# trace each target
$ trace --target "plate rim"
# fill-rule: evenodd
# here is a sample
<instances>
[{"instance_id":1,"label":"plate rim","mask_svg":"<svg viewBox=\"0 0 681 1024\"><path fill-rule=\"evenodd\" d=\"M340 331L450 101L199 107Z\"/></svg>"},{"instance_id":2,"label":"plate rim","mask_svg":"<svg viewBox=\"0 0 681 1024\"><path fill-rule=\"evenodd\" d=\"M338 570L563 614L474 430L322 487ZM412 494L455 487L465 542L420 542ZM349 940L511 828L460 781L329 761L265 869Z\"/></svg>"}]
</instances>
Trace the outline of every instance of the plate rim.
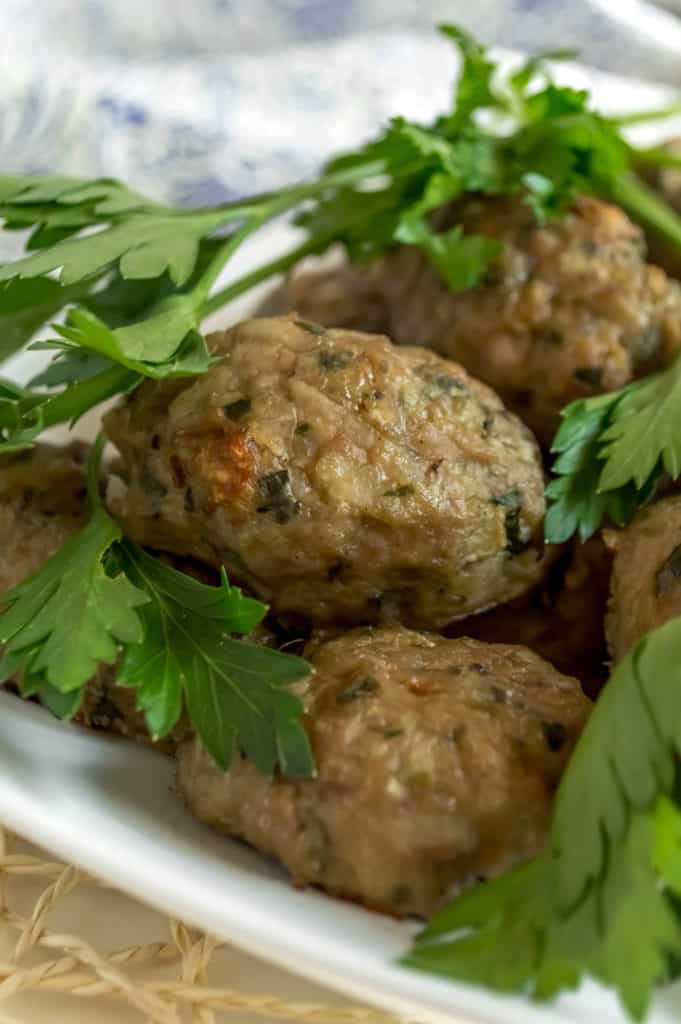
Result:
<instances>
[{"instance_id":1,"label":"plate rim","mask_svg":"<svg viewBox=\"0 0 681 1024\"><path fill-rule=\"evenodd\" d=\"M7 827L95 876L106 879L117 888L161 912L170 913L241 948L249 954L330 989L422 1024L565 1024L590 1012L588 991L562 996L556 1003L537 1005L521 996L495 993L485 988L409 970L391 960L366 960L360 968L351 950L345 948L330 962L344 940L341 936L333 937L333 926L326 944L310 953L311 937L306 933L304 924L285 922L286 946L278 944L272 920L262 900L257 905L247 904L245 920L240 914L238 894L233 909L216 911L193 899L191 884L187 889L163 887L163 871L156 872L137 855L132 865L106 851L100 839L79 840L76 829L66 832L58 817L37 806L31 795L0 770L0 816ZM166 771L151 773L175 817L186 819L187 828L217 842L224 853L219 862L225 874L227 894L234 898L245 870L229 860L229 852L242 846L217 834L191 816L176 795L168 793L173 761L164 755L120 737L90 734L77 726L55 721L42 707L23 703L10 693L0 692L0 757L8 748L10 757L18 751L7 738L7 728L17 737L36 728L64 740L64 750L77 744L85 754L89 752L105 770L124 763L128 766L165 763ZM308 897L309 908L320 901L379 927L390 927L390 919L312 890L298 892L285 880L275 876L264 880L254 876L255 883L297 902ZM137 835L142 850L151 851L158 840L146 833ZM585 987L596 989L612 1007L614 996L590 982ZM624 1016L610 1012L604 1022L626 1024ZM399 939L407 948L408 927L401 924ZM174 855L171 846L162 851Z\"/></svg>"}]
</instances>

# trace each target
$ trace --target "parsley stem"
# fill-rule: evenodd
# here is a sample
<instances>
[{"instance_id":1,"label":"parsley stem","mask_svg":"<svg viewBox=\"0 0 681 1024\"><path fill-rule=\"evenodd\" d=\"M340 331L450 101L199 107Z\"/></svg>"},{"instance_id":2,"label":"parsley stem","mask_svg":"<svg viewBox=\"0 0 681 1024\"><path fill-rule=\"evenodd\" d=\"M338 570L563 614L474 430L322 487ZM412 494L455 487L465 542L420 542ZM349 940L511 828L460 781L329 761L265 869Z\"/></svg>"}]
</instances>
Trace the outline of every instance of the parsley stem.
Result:
<instances>
[{"instance_id":1,"label":"parsley stem","mask_svg":"<svg viewBox=\"0 0 681 1024\"><path fill-rule=\"evenodd\" d=\"M204 305L207 299L211 288L219 276L222 270L234 253L245 241L252 234L269 221L299 203L299 197L286 190L280 194L275 194L269 202L261 204L260 208L227 238L225 242L217 251L193 291L194 298L198 306Z\"/></svg>"},{"instance_id":2,"label":"parsley stem","mask_svg":"<svg viewBox=\"0 0 681 1024\"><path fill-rule=\"evenodd\" d=\"M222 270L233 254L256 228L259 224L254 224L254 217L244 222L241 227L234 231L217 251L211 260L192 293L197 306L202 306L205 302L212 287Z\"/></svg>"},{"instance_id":3,"label":"parsley stem","mask_svg":"<svg viewBox=\"0 0 681 1024\"><path fill-rule=\"evenodd\" d=\"M633 125L640 123L646 123L655 120L665 119L676 114L681 113L681 98L664 107L647 110L636 111L621 115L609 117L608 120L613 124L617 126Z\"/></svg>"},{"instance_id":4,"label":"parsley stem","mask_svg":"<svg viewBox=\"0 0 681 1024\"><path fill-rule=\"evenodd\" d=\"M636 165L641 166L656 166L681 168L681 155L678 153L673 153L661 146L646 148L637 148L632 150L632 154Z\"/></svg>"},{"instance_id":5,"label":"parsley stem","mask_svg":"<svg viewBox=\"0 0 681 1024\"><path fill-rule=\"evenodd\" d=\"M286 202L287 208L309 198L314 198L328 189L352 185L380 175L385 172L385 161L381 159L373 159L360 163L354 163L348 167L329 172L312 181L305 181L285 187L279 190L257 194L229 202L213 208L216 212L223 212L229 215L230 220L256 213L266 204L270 204L273 200Z\"/></svg>"},{"instance_id":6,"label":"parsley stem","mask_svg":"<svg viewBox=\"0 0 681 1024\"><path fill-rule=\"evenodd\" d=\"M246 292L260 283L278 274L284 273L300 260L323 250L335 236L335 230L333 236L328 233L321 235L314 236L304 243L271 261L244 275L206 299L202 305L201 314L205 317L216 311L240 295Z\"/></svg>"},{"instance_id":7,"label":"parsley stem","mask_svg":"<svg viewBox=\"0 0 681 1024\"><path fill-rule=\"evenodd\" d=\"M115 365L90 378L79 381L48 400L43 407L44 426L52 426L66 421L77 420L85 411L115 395L129 391L138 378L137 374L120 365Z\"/></svg>"},{"instance_id":8,"label":"parsley stem","mask_svg":"<svg viewBox=\"0 0 681 1024\"><path fill-rule=\"evenodd\" d=\"M42 429L69 421L76 421L89 409L120 393L127 393L139 378L137 374L120 365L115 365L93 377L77 382L56 395L48 396L36 392L28 393L10 408L0 408L0 429L17 427L17 420L36 409L40 409Z\"/></svg>"},{"instance_id":9,"label":"parsley stem","mask_svg":"<svg viewBox=\"0 0 681 1024\"><path fill-rule=\"evenodd\" d=\"M90 452L87 463L87 488L88 500L92 511L101 504L99 492L99 475L102 456L104 447L106 443L106 437L101 433L99 433Z\"/></svg>"},{"instance_id":10,"label":"parsley stem","mask_svg":"<svg viewBox=\"0 0 681 1024\"><path fill-rule=\"evenodd\" d=\"M681 217L647 185L633 173L623 173L612 181L606 197L623 207L630 215L634 221L642 224L677 247L681 249Z\"/></svg>"}]
</instances>

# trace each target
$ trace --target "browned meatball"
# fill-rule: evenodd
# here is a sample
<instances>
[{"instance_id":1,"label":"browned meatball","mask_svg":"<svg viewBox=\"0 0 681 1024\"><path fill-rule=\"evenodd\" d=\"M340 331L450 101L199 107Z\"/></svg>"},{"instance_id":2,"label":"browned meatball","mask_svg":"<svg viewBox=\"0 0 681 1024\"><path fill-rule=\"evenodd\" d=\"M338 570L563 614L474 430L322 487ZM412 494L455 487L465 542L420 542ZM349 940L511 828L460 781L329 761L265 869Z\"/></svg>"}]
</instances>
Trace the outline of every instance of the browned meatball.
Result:
<instances>
[{"instance_id":1,"label":"browned meatball","mask_svg":"<svg viewBox=\"0 0 681 1024\"><path fill-rule=\"evenodd\" d=\"M589 696L596 697L607 678L607 654L604 624L608 598L612 556L600 537L594 537L585 544L576 542L555 555L556 559L545 579L531 591L510 603L452 625L445 630L448 636L470 636L482 641L521 644L538 654L561 672L576 676Z\"/></svg>"},{"instance_id":2,"label":"browned meatball","mask_svg":"<svg viewBox=\"0 0 681 1024\"><path fill-rule=\"evenodd\" d=\"M280 302L303 316L340 326L347 324L342 314L345 305L354 326L361 322L363 295L371 295L371 315L396 342L425 345L461 363L468 371L496 389L505 403L535 431L542 444L549 444L557 428L559 410L574 398L619 388L632 379L667 361L681 344L681 290L660 268L646 264L643 233L620 209L591 198L581 198L564 218L540 227L528 205L521 198L472 200L441 214L443 228L460 222L468 233L479 232L504 242L503 254L482 285L454 295L422 252L414 247L398 247L366 269L336 272L335 289L330 270L322 276L309 274L294 280ZM382 315L376 296L382 295L386 310ZM347 287L345 304L339 292Z\"/></svg>"},{"instance_id":3,"label":"browned meatball","mask_svg":"<svg viewBox=\"0 0 681 1024\"><path fill-rule=\"evenodd\" d=\"M533 653L519 646L483 644L471 639L451 640L394 627L357 629L335 638L314 638L305 651L316 671L300 685L308 731L318 766L317 779L297 782L262 776L249 761L239 760L224 774L195 740L180 747L178 786L190 809L201 819L279 859L291 873L296 884L317 884L331 892L398 915L428 915L452 891L497 873L537 852L545 842L552 794L590 707L576 680L561 675Z\"/></svg>"},{"instance_id":4,"label":"browned meatball","mask_svg":"<svg viewBox=\"0 0 681 1024\"><path fill-rule=\"evenodd\" d=\"M620 531L608 531L606 537L615 553L611 585L611 593L607 627L608 643L613 662L617 663L643 635L677 615L681 615L681 495L674 495L663 499L640 512L628 527Z\"/></svg>"},{"instance_id":5,"label":"browned meatball","mask_svg":"<svg viewBox=\"0 0 681 1024\"><path fill-rule=\"evenodd\" d=\"M495 394L456 365L418 347L396 347L383 337L320 328L290 317L246 321L211 340L224 359L198 380L147 384L105 418L106 430L123 455L130 486L116 510L132 538L220 566L269 601L275 613L293 613L319 623L397 621L432 628L508 599L528 589L542 574L541 527L544 508L542 470L538 450L528 430L506 411Z\"/></svg>"}]
</instances>

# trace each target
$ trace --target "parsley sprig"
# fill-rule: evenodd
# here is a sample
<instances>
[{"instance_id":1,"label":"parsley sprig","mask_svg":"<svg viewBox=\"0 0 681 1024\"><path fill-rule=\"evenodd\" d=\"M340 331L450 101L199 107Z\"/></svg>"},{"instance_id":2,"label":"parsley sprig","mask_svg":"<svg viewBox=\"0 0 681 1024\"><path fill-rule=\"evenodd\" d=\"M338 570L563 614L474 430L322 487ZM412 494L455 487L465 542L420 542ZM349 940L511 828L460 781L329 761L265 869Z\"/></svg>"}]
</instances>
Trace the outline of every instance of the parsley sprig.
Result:
<instances>
[{"instance_id":1,"label":"parsley sprig","mask_svg":"<svg viewBox=\"0 0 681 1024\"><path fill-rule=\"evenodd\" d=\"M73 420L115 394L128 392L145 377L159 378L200 374L211 364L200 330L204 318L253 286L288 269L301 259L340 242L353 260L371 259L397 243L421 248L453 291L477 284L500 253L500 242L481 234L466 234L458 224L439 230L430 215L439 208L468 194L521 194L542 220L560 215L581 192L595 194L622 204L634 218L681 248L681 218L637 177L636 169L668 160L659 149L633 150L621 132L627 118L609 118L590 110L588 93L555 84L547 62L572 56L567 50L538 54L504 74L481 45L460 28L447 24L440 29L461 52L461 66L450 110L426 125L395 117L383 132L358 150L332 159L317 179L230 203L196 209L180 209L151 200L113 179L82 180L59 176L0 176L0 216L6 229L29 232L25 255L0 267L0 362L26 345L35 332L63 316L48 343L56 350L54 370L14 396L4 390L0 404L0 450L29 445L46 427ZM298 246L216 291L215 283L241 244L282 214L290 215L306 236ZM667 115L672 109L633 115L637 121Z\"/></svg>"},{"instance_id":2,"label":"parsley sprig","mask_svg":"<svg viewBox=\"0 0 681 1024\"><path fill-rule=\"evenodd\" d=\"M546 536L550 542L561 543L577 532L584 541L608 521L621 526L630 520L636 510L651 498L664 473L674 481L681 472L681 430L678 413L681 402L681 361L677 359L669 368L632 383L619 391L571 403L562 413L563 421L554 441L553 450L557 456L552 467L556 477L545 490L551 502L546 519Z\"/></svg>"},{"instance_id":3,"label":"parsley sprig","mask_svg":"<svg viewBox=\"0 0 681 1024\"><path fill-rule=\"evenodd\" d=\"M4 645L0 681L15 677L23 696L37 695L59 717L70 717L80 708L87 684L101 664L116 664L116 684L134 688L152 737L162 738L176 726L184 709L215 761L226 770L237 748L249 756L263 773L272 773L277 766L289 776L309 776L315 768L302 720L302 702L285 687L308 674L309 664L297 657L235 639L232 634L249 634L263 619L267 607L231 586L223 570L220 586L208 586L162 563L125 538L104 507L98 494L97 475L102 445L100 441L90 458L88 491L93 513L86 526L30 577L2 598L5 610L0 618L0 644Z\"/></svg>"},{"instance_id":4,"label":"parsley sprig","mask_svg":"<svg viewBox=\"0 0 681 1024\"><path fill-rule=\"evenodd\" d=\"M681 751L681 619L674 619L645 637L620 663L598 700L574 752L555 799L550 850L525 866L472 890L433 917L404 962L416 968L491 986L502 991L526 992L540 1000L550 999L588 974L617 989L624 1006L638 1019L647 1012L654 986L669 978L681 952L681 922L674 897L681 897L681 812L674 800L678 756Z\"/></svg>"}]
</instances>

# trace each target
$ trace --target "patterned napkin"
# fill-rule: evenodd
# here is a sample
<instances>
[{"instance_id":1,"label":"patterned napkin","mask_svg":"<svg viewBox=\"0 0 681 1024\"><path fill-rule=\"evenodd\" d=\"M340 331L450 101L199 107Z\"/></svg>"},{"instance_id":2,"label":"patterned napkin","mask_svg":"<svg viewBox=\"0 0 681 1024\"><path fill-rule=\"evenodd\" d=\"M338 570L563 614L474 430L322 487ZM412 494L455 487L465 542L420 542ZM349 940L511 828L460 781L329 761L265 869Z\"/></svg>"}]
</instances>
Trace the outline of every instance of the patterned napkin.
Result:
<instances>
[{"instance_id":1,"label":"patterned napkin","mask_svg":"<svg viewBox=\"0 0 681 1024\"><path fill-rule=\"evenodd\" d=\"M210 203L274 186L312 172L330 152L364 138L392 113L426 117L446 102L452 71L451 48L431 30L443 18L460 21L489 41L520 49L580 45L585 61L630 75L664 78L681 83L681 21L635 0L450 0L142 0L3 0L0 5L0 167L5 170L120 176L155 196L188 203Z\"/></svg>"}]
</instances>

